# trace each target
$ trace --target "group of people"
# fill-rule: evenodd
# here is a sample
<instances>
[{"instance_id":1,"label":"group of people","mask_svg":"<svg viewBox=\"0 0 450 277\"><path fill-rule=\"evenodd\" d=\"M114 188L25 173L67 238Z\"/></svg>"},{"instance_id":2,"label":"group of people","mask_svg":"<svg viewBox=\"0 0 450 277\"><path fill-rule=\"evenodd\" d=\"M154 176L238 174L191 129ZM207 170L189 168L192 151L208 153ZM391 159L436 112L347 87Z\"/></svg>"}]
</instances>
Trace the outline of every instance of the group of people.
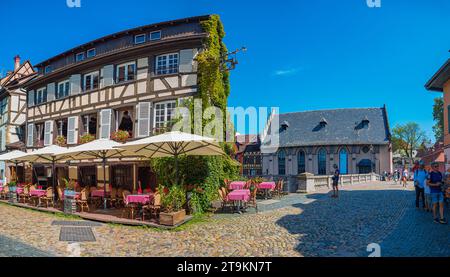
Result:
<instances>
[{"instance_id":1,"label":"group of people","mask_svg":"<svg viewBox=\"0 0 450 277\"><path fill-rule=\"evenodd\" d=\"M418 210L420 207L420 200L422 200L422 208L428 212L432 211L434 220L434 222L442 224L447 224L447 221L444 216L444 210L445 198L444 191L445 183L444 176L439 170L439 164L435 163L431 164L431 171L427 171L425 168L425 163L421 161L418 165L418 169L414 170L414 183L416 194L416 206Z\"/></svg>"},{"instance_id":2,"label":"group of people","mask_svg":"<svg viewBox=\"0 0 450 277\"><path fill-rule=\"evenodd\" d=\"M402 170L396 170L392 173L388 173L385 171L383 175L385 181L389 181L393 180L396 183L401 182L403 186L403 187L407 187L408 181L410 178L409 172L407 168L406 167Z\"/></svg>"}]
</instances>

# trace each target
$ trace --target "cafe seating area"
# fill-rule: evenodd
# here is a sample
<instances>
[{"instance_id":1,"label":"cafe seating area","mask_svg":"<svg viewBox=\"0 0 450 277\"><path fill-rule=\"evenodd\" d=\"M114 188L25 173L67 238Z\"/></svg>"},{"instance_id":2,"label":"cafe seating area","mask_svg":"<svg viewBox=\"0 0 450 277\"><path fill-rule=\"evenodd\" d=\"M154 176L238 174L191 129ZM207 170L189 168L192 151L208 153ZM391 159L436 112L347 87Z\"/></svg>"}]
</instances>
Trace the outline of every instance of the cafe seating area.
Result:
<instances>
[{"instance_id":1,"label":"cafe seating area","mask_svg":"<svg viewBox=\"0 0 450 277\"><path fill-rule=\"evenodd\" d=\"M258 200L280 199L287 194L284 190L284 181L280 180L276 182L272 181L255 180L241 181L234 181L224 180L224 186L220 188L218 192L221 202L221 209L223 212L227 210L236 213L241 213L246 212L248 208L254 208L257 213L258 211Z\"/></svg>"}]
</instances>

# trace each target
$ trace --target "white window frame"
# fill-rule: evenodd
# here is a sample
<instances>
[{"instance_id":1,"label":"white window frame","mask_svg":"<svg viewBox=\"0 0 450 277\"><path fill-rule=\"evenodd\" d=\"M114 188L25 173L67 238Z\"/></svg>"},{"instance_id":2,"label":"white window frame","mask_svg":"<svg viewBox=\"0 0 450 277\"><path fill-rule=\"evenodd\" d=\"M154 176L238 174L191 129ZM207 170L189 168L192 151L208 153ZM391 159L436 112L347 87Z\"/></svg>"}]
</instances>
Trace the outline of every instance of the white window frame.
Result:
<instances>
[{"instance_id":1,"label":"white window frame","mask_svg":"<svg viewBox=\"0 0 450 277\"><path fill-rule=\"evenodd\" d=\"M153 128L155 129L157 128L156 124L161 122L157 122L157 116L156 114L158 110L157 106L160 105L164 105L164 122L163 126L157 127L159 128L163 128L167 127L168 119L168 113L167 104L171 103L175 103L175 105L174 109L176 109L177 105L177 101L175 100L166 100L168 101L157 102L152 104L153 110ZM172 120L174 115L175 114L172 114Z\"/></svg>"},{"instance_id":2,"label":"white window frame","mask_svg":"<svg viewBox=\"0 0 450 277\"><path fill-rule=\"evenodd\" d=\"M41 88L36 90L35 106L36 105L40 105L46 102L45 100L44 102L44 91L48 90L47 89L47 87L43 87ZM41 103L40 101L39 103L39 95L41 95L42 99Z\"/></svg>"},{"instance_id":3,"label":"white window frame","mask_svg":"<svg viewBox=\"0 0 450 277\"><path fill-rule=\"evenodd\" d=\"M116 76L115 81L116 83L120 83L130 81L136 80L136 62L134 61L130 62L117 65L116 68ZM120 67L125 67L125 80L119 82L119 68L122 68ZM130 65L134 65L134 78L133 80L129 80L129 73L128 68Z\"/></svg>"},{"instance_id":4,"label":"white window frame","mask_svg":"<svg viewBox=\"0 0 450 277\"><path fill-rule=\"evenodd\" d=\"M96 48L92 48L86 51L86 58L92 58L96 56ZM90 52L93 52L93 55L89 55Z\"/></svg>"},{"instance_id":5,"label":"white window frame","mask_svg":"<svg viewBox=\"0 0 450 277\"><path fill-rule=\"evenodd\" d=\"M150 41L154 41L161 40L162 36L162 34L161 30L157 30L159 31L154 31L150 33L149 39ZM158 33L159 33L159 38L155 39L152 38L152 35L157 33Z\"/></svg>"},{"instance_id":6,"label":"white window frame","mask_svg":"<svg viewBox=\"0 0 450 277\"><path fill-rule=\"evenodd\" d=\"M83 91L91 91L94 90L99 89L100 85L100 75L99 71L95 71L84 75L83 78ZM88 90L86 88L86 80L88 76L91 76L91 83L90 81L91 88ZM95 88L93 87L94 81L94 76L96 76L98 77L97 88Z\"/></svg>"},{"instance_id":7,"label":"white window frame","mask_svg":"<svg viewBox=\"0 0 450 277\"><path fill-rule=\"evenodd\" d=\"M56 89L56 93L55 98L58 99L62 99L67 97L70 96L70 79L68 79L61 82L57 83ZM67 90L68 88L68 90L62 98L60 95L60 85L63 85L64 89L66 89L66 85L68 84Z\"/></svg>"},{"instance_id":8,"label":"white window frame","mask_svg":"<svg viewBox=\"0 0 450 277\"><path fill-rule=\"evenodd\" d=\"M134 38L134 44L136 44L136 45L145 43L147 40L147 38L146 34L138 34L140 35L135 35ZM141 37L143 37L143 41L142 42L138 42L137 39Z\"/></svg>"},{"instance_id":9,"label":"white window frame","mask_svg":"<svg viewBox=\"0 0 450 277\"><path fill-rule=\"evenodd\" d=\"M81 53L77 53L75 56L75 61L78 62L84 61L86 59L86 55L85 52L79 52ZM81 54L82 55L82 59L78 59L78 58Z\"/></svg>"},{"instance_id":10,"label":"white window frame","mask_svg":"<svg viewBox=\"0 0 450 277\"><path fill-rule=\"evenodd\" d=\"M170 53L156 56L155 63L156 61L155 70L155 74L158 75L162 75L175 74L179 73L180 60L180 56L178 52L173 52L175 53ZM170 56L173 56L171 55L176 55L177 64L171 69L169 67ZM166 64L162 65L159 64L159 59L165 57L165 63ZM160 72L160 66L163 67L163 66L166 68L163 72L162 69ZM177 70L173 71L171 70L176 69Z\"/></svg>"}]
</instances>

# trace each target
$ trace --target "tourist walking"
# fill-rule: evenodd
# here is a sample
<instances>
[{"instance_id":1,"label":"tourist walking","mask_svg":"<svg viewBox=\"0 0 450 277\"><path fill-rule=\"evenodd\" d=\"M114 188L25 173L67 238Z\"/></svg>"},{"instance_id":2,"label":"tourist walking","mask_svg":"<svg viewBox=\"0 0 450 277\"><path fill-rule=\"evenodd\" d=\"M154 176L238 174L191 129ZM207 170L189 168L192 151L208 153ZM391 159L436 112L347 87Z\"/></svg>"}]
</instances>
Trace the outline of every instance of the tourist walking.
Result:
<instances>
[{"instance_id":1,"label":"tourist walking","mask_svg":"<svg viewBox=\"0 0 450 277\"><path fill-rule=\"evenodd\" d=\"M400 178L400 174L398 170L395 170L394 173L394 181L396 185L397 183L398 182Z\"/></svg>"},{"instance_id":2,"label":"tourist walking","mask_svg":"<svg viewBox=\"0 0 450 277\"><path fill-rule=\"evenodd\" d=\"M414 183L416 194L416 208L419 208L420 204L420 199L422 199L422 208L426 210L425 195L425 187L428 176L428 174L426 170L425 169L425 165L423 161L421 161L419 167L419 168L414 171Z\"/></svg>"},{"instance_id":3,"label":"tourist walking","mask_svg":"<svg viewBox=\"0 0 450 277\"><path fill-rule=\"evenodd\" d=\"M443 176L439 169L439 163L432 163L432 170L428 176L428 184L430 187L431 198L433 207L433 212L434 222L444 224L448 224L444 216L444 195L442 191L443 181ZM438 218L438 207L439 211L440 218Z\"/></svg>"},{"instance_id":4,"label":"tourist walking","mask_svg":"<svg viewBox=\"0 0 450 277\"><path fill-rule=\"evenodd\" d=\"M408 178L409 176L408 169L405 167L402 173L402 179L403 187L406 188L407 186Z\"/></svg>"},{"instance_id":5,"label":"tourist walking","mask_svg":"<svg viewBox=\"0 0 450 277\"><path fill-rule=\"evenodd\" d=\"M334 198L338 198L339 196L339 187L340 172L338 167L335 163L334 167L335 171L333 177L332 176L333 186L333 193L332 197Z\"/></svg>"},{"instance_id":6,"label":"tourist walking","mask_svg":"<svg viewBox=\"0 0 450 277\"><path fill-rule=\"evenodd\" d=\"M431 190L429 184L428 186L428 182L426 180L424 188L425 200L426 211L431 213L432 209ZM428 178L428 173L427 175L427 180Z\"/></svg>"}]
</instances>

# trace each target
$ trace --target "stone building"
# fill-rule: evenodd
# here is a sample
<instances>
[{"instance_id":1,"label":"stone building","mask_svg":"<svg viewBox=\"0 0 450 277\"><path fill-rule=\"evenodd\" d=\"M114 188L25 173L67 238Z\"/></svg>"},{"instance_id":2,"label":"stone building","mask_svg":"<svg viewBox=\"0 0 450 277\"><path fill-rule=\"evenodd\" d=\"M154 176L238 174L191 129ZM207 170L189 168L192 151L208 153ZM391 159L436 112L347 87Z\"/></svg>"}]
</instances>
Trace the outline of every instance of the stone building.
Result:
<instances>
[{"instance_id":1,"label":"stone building","mask_svg":"<svg viewBox=\"0 0 450 277\"><path fill-rule=\"evenodd\" d=\"M376 108L340 109L289 113L271 116L266 131L273 133L271 129L273 122L279 122L279 131L274 133L279 136L279 148L271 153L263 152L263 175L276 176L295 176L307 172L316 175L329 175L334 172L333 165L338 165L342 174L356 174L392 172L393 168L392 161L392 151L390 131L386 107ZM263 149L267 141L263 139Z\"/></svg>"}]
</instances>

